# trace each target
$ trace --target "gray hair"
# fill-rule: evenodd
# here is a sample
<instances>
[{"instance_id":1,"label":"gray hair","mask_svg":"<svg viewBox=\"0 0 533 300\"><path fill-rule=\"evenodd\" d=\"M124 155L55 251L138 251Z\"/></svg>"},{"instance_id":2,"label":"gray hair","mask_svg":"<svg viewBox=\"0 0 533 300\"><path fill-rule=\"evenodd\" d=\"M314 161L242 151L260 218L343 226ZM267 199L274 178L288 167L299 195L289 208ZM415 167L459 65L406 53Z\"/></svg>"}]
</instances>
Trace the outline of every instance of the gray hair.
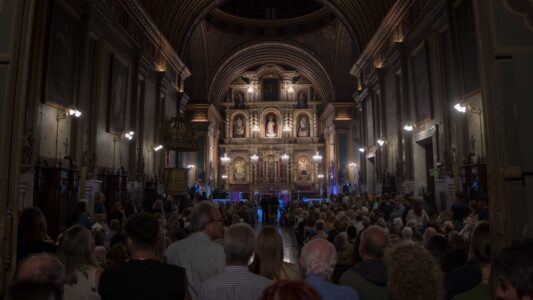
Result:
<instances>
[{"instance_id":1,"label":"gray hair","mask_svg":"<svg viewBox=\"0 0 533 300\"><path fill-rule=\"evenodd\" d=\"M252 255L255 247L255 232L253 228L249 225L245 223L236 223L229 227L225 234L224 243L224 251L226 256L226 260L228 264L232 264L247 265L249 259Z\"/></svg>"},{"instance_id":2,"label":"gray hair","mask_svg":"<svg viewBox=\"0 0 533 300\"><path fill-rule=\"evenodd\" d=\"M197 203L192 209L190 218L190 222L191 232L195 232L203 230L208 223L212 221L213 216L212 209L218 209L218 206L215 204L206 200Z\"/></svg>"},{"instance_id":3,"label":"gray hair","mask_svg":"<svg viewBox=\"0 0 533 300\"><path fill-rule=\"evenodd\" d=\"M305 275L320 275L329 278L333 272L337 260L337 256L335 248L331 243L324 239L313 239L304 245L301 252L300 263Z\"/></svg>"},{"instance_id":4,"label":"gray hair","mask_svg":"<svg viewBox=\"0 0 533 300\"><path fill-rule=\"evenodd\" d=\"M65 282L65 268L62 262L56 256L46 253L41 253L39 254L31 255L25 259L20 263L16 278L16 282L23 281L28 281L42 283L51 283L62 289Z\"/></svg>"},{"instance_id":5,"label":"gray hair","mask_svg":"<svg viewBox=\"0 0 533 300\"><path fill-rule=\"evenodd\" d=\"M408 226L405 226L402 230L401 232L402 236L402 240L405 241L410 241L412 240L413 232L412 228Z\"/></svg>"}]
</instances>

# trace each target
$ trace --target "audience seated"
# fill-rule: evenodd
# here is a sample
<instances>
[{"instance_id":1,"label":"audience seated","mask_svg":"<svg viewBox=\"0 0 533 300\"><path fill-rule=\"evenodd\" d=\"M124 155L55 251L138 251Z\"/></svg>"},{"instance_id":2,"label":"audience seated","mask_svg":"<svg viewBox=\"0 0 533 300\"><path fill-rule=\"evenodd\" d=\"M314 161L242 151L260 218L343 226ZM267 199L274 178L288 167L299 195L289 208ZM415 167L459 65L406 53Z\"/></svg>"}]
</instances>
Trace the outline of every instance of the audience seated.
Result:
<instances>
[{"instance_id":1,"label":"audience seated","mask_svg":"<svg viewBox=\"0 0 533 300\"><path fill-rule=\"evenodd\" d=\"M486 251L490 251L490 243L489 224L486 222L480 222L476 227L472 236L469 249L469 259L466 264L452 271L447 278L445 287L446 299L451 299L456 295L472 289L482 282L482 264L486 264L490 263L490 252L487 257Z\"/></svg>"},{"instance_id":2,"label":"audience seated","mask_svg":"<svg viewBox=\"0 0 533 300\"><path fill-rule=\"evenodd\" d=\"M350 288L351 287L336 285L328 281L333 272L336 261L336 252L334 246L325 239L318 238L320 239L314 239L305 244L302 250L300 258L300 265L305 276L305 281L316 289L324 300L359 299L357 292Z\"/></svg>"},{"instance_id":3,"label":"audience seated","mask_svg":"<svg viewBox=\"0 0 533 300\"><path fill-rule=\"evenodd\" d=\"M456 300L477 300L490 299L488 282L490 277L491 261L491 254L490 239L489 224L486 222L479 222L472 233L471 242L471 252L472 258L476 261L481 273L481 280L479 284L467 291L459 294L452 299Z\"/></svg>"},{"instance_id":4,"label":"audience seated","mask_svg":"<svg viewBox=\"0 0 533 300\"><path fill-rule=\"evenodd\" d=\"M187 279L183 268L163 263L158 260L159 256L156 250L160 241L160 223L154 216L144 213L139 213L129 218L126 222L124 229L128 237L128 245L131 255L131 260L127 261L116 267L108 269L102 273L99 284L98 290L103 300L111 299L114 300L126 299L130 300L153 299L163 300L170 299L185 299L187 295Z\"/></svg>"},{"instance_id":5,"label":"audience seated","mask_svg":"<svg viewBox=\"0 0 533 300\"><path fill-rule=\"evenodd\" d=\"M339 284L352 287L359 295L360 299L389 299L387 287L387 277L386 268L383 259L385 250L388 245L388 237L386 231L377 226L373 225L366 229L361 235L361 242L359 247L359 251L363 261L358 264L354 267L348 270L340 276Z\"/></svg>"},{"instance_id":6,"label":"audience seated","mask_svg":"<svg viewBox=\"0 0 533 300\"><path fill-rule=\"evenodd\" d=\"M411 243L407 243L398 246L388 253L386 257L386 261L388 280L388 287L391 299L396 300L438 300L442 298L443 275L436 261L422 246Z\"/></svg>"},{"instance_id":7,"label":"audience seated","mask_svg":"<svg viewBox=\"0 0 533 300\"><path fill-rule=\"evenodd\" d=\"M259 300L321 300L321 298L317 291L311 286L305 282L301 281L280 280L276 282L264 290Z\"/></svg>"},{"instance_id":8,"label":"audience seated","mask_svg":"<svg viewBox=\"0 0 533 300\"><path fill-rule=\"evenodd\" d=\"M503 249L494 259L492 265L492 272L491 277L493 278L495 287L494 293L495 299L508 300L528 300L533 299L533 240L529 239L527 240L513 243L512 245Z\"/></svg>"},{"instance_id":9,"label":"audience seated","mask_svg":"<svg viewBox=\"0 0 533 300\"><path fill-rule=\"evenodd\" d=\"M188 238L172 243L164 253L168 263L185 268L189 282L189 290L193 299L198 299L200 289L203 282L208 279L220 273L224 270L225 262L225 256L223 247L214 241L222 236L223 217L216 204L206 201L202 201L194 205L191 216L191 230L193 233Z\"/></svg>"},{"instance_id":10,"label":"audience seated","mask_svg":"<svg viewBox=\"0 0 533 300\"><path fill-rule=\"evenodd\" d=\"M14 284L8 289L6 296L3 300L63 300L62 292L55 284L44 282L25 281L21 281Z\"/></svg>"},{"instance_id":11,"label":"audience seated","mask_svg":"<svg viewBox=\"0 0 533 300\"><path fill-rule=\"evenodd\" d=\"M30 254L46 252L51 253L56 253L57 247L48 241L49 239L47 235L47 223L45 218L40 209L36 207L29 207L23 209L19 218L18 232L19 238L18 237L17 260L20 261Z\"/></svg>"},{"instance_id":12,"label":"audience seated","mask_svg":"<svg viewBox=\"0 0 533 300\"><path fill-rule=\"evenodd\" d=\"M252 273L248 270L248 262L254 251L255 245L255 232L250 225L243 223L238 223L230 226L225 234L224 245L224 251L226 259L226 265L222 273L214 276L202 283L202 288L200 292L200 299L218 299L222 300L227 299L258 299L261 295L264 289L272 283L271 279Z\"/></svg>"},{"instance_id":13,"label":"audience seated","mask_svg":"<svg viewBox=\"0 0 533 300\"><path fill-rule=\"evenodd\" d=\"M94 250L94 241L89 231L84 227L80 225L75 225L67 230L62 236L58 252L59 258L65 266L66 274L65 273L64 300L71 300L84 299L89 300L98 300L100 297L97 292L98 283L102 270L98 268Z\"/></svg>"},{"instance_id":14,"label":"audience seated","mask_svg":"<svg viewBox=\"0 0 533 300\"><path fill-rule=\"evenodd\" d=\"M256 240L254 255L253 260L249 268L251 272L265 277L275 281L278 280L296 280L300 279L299 271L295 265L283 261L284 256L283 249L283 243L281 235L277 232L276 228L269 226L265 226L259 233Z\"/></svg>"}]
</instances>

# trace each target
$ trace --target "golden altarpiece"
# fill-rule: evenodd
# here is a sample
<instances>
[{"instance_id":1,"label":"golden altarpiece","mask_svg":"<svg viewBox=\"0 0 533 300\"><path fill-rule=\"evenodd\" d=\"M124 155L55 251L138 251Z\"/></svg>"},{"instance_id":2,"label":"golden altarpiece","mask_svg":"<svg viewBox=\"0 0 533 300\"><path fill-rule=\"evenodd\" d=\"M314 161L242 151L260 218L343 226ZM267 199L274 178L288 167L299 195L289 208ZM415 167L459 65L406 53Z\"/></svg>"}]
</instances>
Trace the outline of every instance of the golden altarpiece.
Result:
<instances>
[{"instance_id":1,"label":"golden altarpiece","mask_svg":"<svg viewBox=\"0 0 533 300\"><path fill-rule=\"evenodd\" d=\"M218 146L221 157L221 167L218 172L219 180L227 191L256 192L266 193L284 191L296 191L314 193L319 192L322 167L322 162L318 154L322 153L324 144L319 136L317 111L322 102L315 92L311 83L297 72L278 65L264 65L254 70L245 72L230 85L225 98L221 105L224 110L223 138Z\"/></svg>"}]
</instances>

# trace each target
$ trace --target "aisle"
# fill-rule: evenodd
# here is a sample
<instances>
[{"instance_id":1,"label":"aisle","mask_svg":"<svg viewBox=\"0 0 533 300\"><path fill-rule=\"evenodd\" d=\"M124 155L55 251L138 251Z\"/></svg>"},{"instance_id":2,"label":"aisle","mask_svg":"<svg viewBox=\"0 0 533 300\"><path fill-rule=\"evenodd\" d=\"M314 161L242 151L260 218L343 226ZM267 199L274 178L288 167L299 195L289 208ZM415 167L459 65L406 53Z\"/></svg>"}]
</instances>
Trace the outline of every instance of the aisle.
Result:
<instances>
[{"instance_id":1,"label":"aisle","mask_svg":"<svg viewBox=\"0 0 533 300\"><path fill-rule=\"evenodd\" d=\"M272 225L275 226L282 237L284 248L284 261L298 265L298 249L295 234L292 228L287 228L278 224L280 223L278 221L277 224ZM258 218L258 222L256 230L258 233L262 227L261 219L262 213L261 208L257 209Z\"/></svg>"}]
</instances>

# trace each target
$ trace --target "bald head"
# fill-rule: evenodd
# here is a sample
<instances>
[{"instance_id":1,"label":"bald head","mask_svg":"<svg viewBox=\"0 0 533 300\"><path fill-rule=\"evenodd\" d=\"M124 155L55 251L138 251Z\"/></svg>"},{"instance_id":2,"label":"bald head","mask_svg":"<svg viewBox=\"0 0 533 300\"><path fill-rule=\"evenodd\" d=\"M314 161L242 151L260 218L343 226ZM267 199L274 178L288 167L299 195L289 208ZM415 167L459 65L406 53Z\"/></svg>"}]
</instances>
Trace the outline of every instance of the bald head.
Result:
<instances>
[{"instance_id":1,"label":"bald head","mask_svg":"<svg viewBox=\"0 0 533 300\"><path fill-rule=\"evenodd\" d=\"M385 249L388 245L388 236L386 231L382 228L378 226L372 225L362 232L361 237L361 241L359 251L364 260L380 258L383 258Z\"/></svg>"},{"instance_id":2,"label":"bald head","mask_svg":"<svg viewBox=\"0 0 533 300\"><path fill-rule=\"evenodd\" d=\"M43 283L52 283L59 287L63 287L65 280L65 268L59 259L52 255L43 253L44 254L33 255L23 260L19 266L17 274L16 281L27 281Z\"/></svg>"},{"instance_id":3,"label":"bald head","mask_svg":"<svg viewBox=\"0 0 533 300\"><path fill-rule=\"evenodd\" d=\"M300 264L306 276L311 275L320 275L328 278L333 272L337 258L336 252L334 247L331 243L324 239L313 239L303 246L300 259Z\"/></svg>"}]
</instances>

